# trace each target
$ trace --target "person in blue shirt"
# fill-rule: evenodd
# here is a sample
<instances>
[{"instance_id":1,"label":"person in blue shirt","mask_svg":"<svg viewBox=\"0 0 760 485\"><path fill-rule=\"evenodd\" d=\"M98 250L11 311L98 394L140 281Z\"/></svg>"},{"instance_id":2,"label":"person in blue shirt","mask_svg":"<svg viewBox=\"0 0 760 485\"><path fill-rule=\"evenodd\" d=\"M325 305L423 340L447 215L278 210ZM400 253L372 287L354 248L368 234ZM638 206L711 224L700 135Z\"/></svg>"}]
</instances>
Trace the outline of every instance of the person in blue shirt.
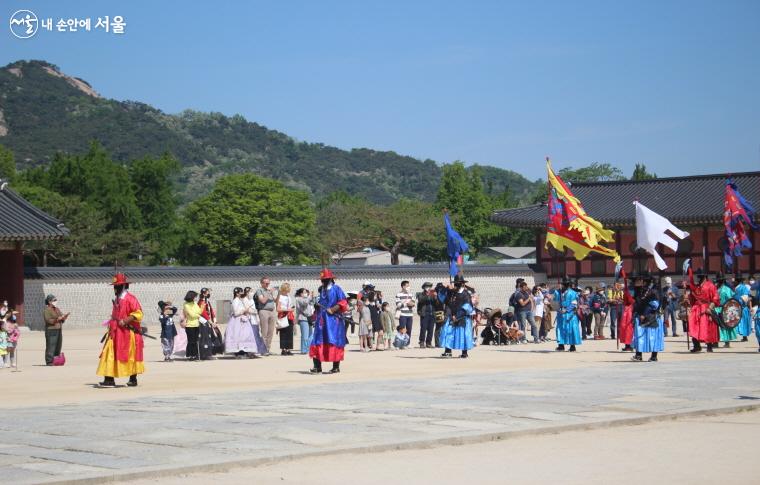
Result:
<instances>
[{"instance_id":1,"label":"person in blue shirt","mask_svg":"<svg viewBox=\"0 0 760 485\"><path fill-rule=\"evenodd\" d=\"M173 319L177 312L177 308L173 306L170 301L159 301L158 304L160 311L159 319L161 326L161 334L160 336L162 349L164 356L164 361L169 362L173 361L172 357L174 346L174 340L177 334L177 331Z\"/></svg>"},{"instance_id":2,"label":"person in blue shirt","mask_svg":"<svg viewBox=\"0 0 760 485\"><path fill-rule=\"evenodd\" d=\"M662 292L661 304L664 311L664 321L667 325L664 329L664 336L668 335L667 324L671 325L672 335L673 337L677 337L677 324L676 319L678 308L678 303L680 295L678 287L672 283L671 277L665 277Z\"/></svg>"}]
</instances>

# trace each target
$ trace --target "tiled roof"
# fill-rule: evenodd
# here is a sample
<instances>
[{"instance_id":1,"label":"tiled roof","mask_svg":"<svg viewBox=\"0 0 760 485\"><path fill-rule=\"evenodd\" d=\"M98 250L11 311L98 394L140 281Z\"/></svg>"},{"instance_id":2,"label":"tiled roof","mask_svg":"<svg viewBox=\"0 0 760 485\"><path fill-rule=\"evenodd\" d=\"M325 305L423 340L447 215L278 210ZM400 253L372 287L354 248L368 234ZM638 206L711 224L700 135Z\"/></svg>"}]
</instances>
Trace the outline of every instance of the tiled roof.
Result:
<instances>
[{"instance_id":1,"label":"tiled roof","mask_svg":"<svg viewBox=\"0 0 760 485\"><path fill-rule=\"evenodd\" d=\"M0 180L0 241L18 241L62 238L68 235L69 231L61 222L35 207L8 187L7 181Z\"/></svg>"},{"instance_id":2,"label":"tiled roof","mask_svg":"<svg viewBox=\"0 0 760 485\"><path fill-rule=\"evenodd\" d=\"M322 267L314 266L245 266L223 267L138 267L121 267L117 270L124 273L130 281L140 282L151 281L220 281L258 282L264 275L278 280L307 278L317 279ZM434 272L440 272L442 278L448 277L448 264L416 264L412 265L375 265L351 267L332 266L339 280L352 278L369 279L380 276L396 276L400 279L412 278L418 275L427 276ZM80 281L100 281L109 284L116 269L105 267L25 267L25 279L45 280L65 282ZM466 265L463 272L467 276L483 275L506 276L533 270L526 265Z\"/></svg>"},{"instance_id":3,"label":"tiled roof","mask_svg":"<svg viewBox=\"0 0 760 485\"><path fill-rule=\"evenodd\" d=\"M495 252L501 254L510 258L520 259L525 257L535 252L536 250L535 246L530 247L489 247L485 248Z\"/></svg>"},{"instance_id":4,"label":"tiled roof","mask_svg":"<svg viewBox=\"0 0 760 485\"><path fill-rule=\"evenodd\" d=\"M644 205L668 219L676 225L721 224L722 220L726 174L664 178L641 181L625 181L582 183L572 184L571 190L580 201L588 214L608 226L633 226L635 222L635 209L632 201L637 200ZM519 208L495 211L490 220L502 225L521 228L542 228L546 226L547 206L538 204ZM756 210L760 210L760 172L746 172L732 175L741 193ZM760 222L760 214L755 218Z\"/></svg>"},{"instance_id":5,"label":"tiled roof","mask_svg":"<svg viewBox=\"0 0 760 485\"><path fill-rule=\"evenodd\" d=\"M360 251L358 252L353 252L343 255L342 259L366 259L372 257L380 256L389 253L386 251L378 251L366 252ZM338 258L338 255L334 255L333 258Z\"/></svg>"}]
</instances>

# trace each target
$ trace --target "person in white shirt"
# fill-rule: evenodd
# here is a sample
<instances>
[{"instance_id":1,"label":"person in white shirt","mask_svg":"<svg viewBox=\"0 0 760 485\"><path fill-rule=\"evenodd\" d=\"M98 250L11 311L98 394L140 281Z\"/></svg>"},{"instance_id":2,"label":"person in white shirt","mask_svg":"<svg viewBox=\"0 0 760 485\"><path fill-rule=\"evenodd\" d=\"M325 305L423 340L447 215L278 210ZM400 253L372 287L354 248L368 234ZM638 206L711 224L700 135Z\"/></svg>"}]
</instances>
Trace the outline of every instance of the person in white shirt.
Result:
<instances>
[{"instance_id":1,"label":"person in white shirt","mask_svg":"<svg viewBox=\"0 0 760 485\"><path fill-rule=\"evenodd\" d=\"M399 326L406 328L406 333L411 340L412 335L412 331L414 310L417 304L415 297L410 290L410 282L406 280L401 282L401 290L395 297L396 307L399 317Z\"/></svg>"}]
</instances>

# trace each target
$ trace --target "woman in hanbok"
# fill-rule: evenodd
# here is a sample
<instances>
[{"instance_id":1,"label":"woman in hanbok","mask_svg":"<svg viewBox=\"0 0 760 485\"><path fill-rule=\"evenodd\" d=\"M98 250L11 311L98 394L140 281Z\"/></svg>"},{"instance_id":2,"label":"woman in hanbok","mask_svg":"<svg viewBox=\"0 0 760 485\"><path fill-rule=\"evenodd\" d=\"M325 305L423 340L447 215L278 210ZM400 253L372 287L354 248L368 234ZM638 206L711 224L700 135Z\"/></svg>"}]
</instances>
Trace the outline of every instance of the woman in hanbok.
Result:
<instances>
[{"instance_id":1,"label":"woman in hanbok","mask_svg":"<svg viewBox=\"0 0 760 485\"><path fill-rule=\"evenodd\" d=\"M250 317L246 310L242 297L244 293L242 288L236 287L233 291L233 299L231 305L231 314L227 324L224 336L224 342L226 353L233 353L239 359L257 351L253 328L250 322Z\"/></svg>"},{"instance_id":2,"label":"woman in hanbok","mask_svg":"<svg viewBox=\"0 0 760 485\"><path fill-rule=\"evenodd\" d=\"M258 314L256 308L252 287L246 287L243 291L243 296L242 301L244 305L245 311L249 318L253 333L255 344L255 349L248 356L254 358L257 356L261 356L268 355L268 350L261 333Z\"/></svg>"},{"instance_id":3,"label":"woman in hanbok","mask_svg":"<svg viewBox=\"0 0 760 485\"><path fill-rule=\"evenodd\" d=\"M201 311L201 316L199 320L199 336L198 338L199 360L210 360L214 358L216 343L216 334L214 328L216 324L215 311L210 300L211 294L209 288L202 288L199 294L198 305Z\"/></svg>"}]
</instances>

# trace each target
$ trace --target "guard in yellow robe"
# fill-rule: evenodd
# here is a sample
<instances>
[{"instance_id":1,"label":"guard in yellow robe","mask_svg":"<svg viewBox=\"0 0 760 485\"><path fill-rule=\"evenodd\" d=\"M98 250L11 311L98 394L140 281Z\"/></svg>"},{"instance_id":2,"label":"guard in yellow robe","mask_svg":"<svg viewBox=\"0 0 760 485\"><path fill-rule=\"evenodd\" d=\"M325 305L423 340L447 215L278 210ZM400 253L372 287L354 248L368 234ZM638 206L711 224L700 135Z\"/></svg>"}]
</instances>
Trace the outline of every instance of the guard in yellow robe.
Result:
<instances>
[{"instance_id":1,"label":"guard in yellow robe","mask_svg":"<svg viewBox=\"0 0 760 485\"><path fill-rule=\"evenodd\" d=\"M143 314L140 303L134 295L129 292L129 282L124 274L119 273L114 276L112 283L115 296L107 337L102 350L96 375L103 376L104 380L99 385L103 387L115 387L115 377L129 377L128 386L132 387L137 386L137 374L144 373L143 340L141 333L141 325Z\"/></svg>"}]
</instances>

